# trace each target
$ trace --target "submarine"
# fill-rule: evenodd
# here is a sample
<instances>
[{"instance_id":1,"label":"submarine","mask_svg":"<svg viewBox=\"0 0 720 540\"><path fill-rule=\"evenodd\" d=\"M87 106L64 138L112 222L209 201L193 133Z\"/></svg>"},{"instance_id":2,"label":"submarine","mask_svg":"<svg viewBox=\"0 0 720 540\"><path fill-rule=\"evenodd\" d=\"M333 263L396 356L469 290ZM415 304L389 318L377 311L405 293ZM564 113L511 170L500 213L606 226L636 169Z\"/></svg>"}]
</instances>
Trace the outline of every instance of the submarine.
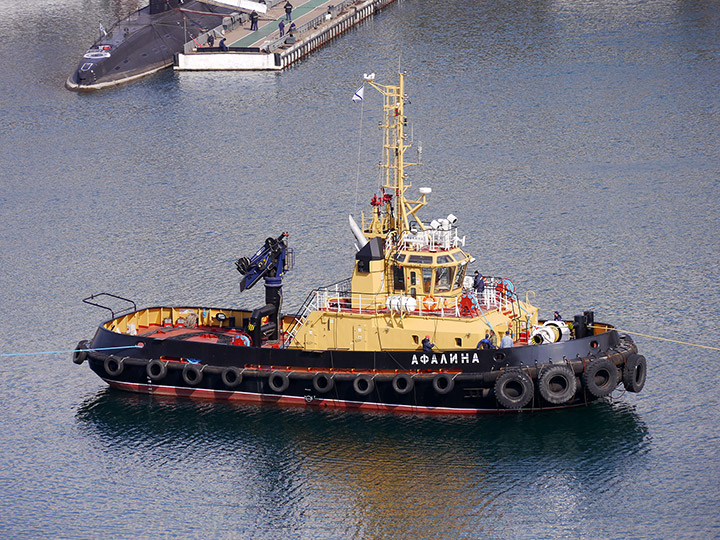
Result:
<instances>
[{"instance_id":1,"label":"submarine","mask_svg":"<svg viewBox=\"0 0 720 540\"><path fill-rule=\"evenodd\" d=\"M88 91L97 90L125 83L149 75L172 65L175 54L183 51L184 45L206 31L223 24L223 18L239 12L231 6L222 6L194 0L150 0L149 4L117 22L107 32L101 28L102 35L82 57L75 71L66 81L66 88L75 91Z\"/></svg>"}]
</instances>

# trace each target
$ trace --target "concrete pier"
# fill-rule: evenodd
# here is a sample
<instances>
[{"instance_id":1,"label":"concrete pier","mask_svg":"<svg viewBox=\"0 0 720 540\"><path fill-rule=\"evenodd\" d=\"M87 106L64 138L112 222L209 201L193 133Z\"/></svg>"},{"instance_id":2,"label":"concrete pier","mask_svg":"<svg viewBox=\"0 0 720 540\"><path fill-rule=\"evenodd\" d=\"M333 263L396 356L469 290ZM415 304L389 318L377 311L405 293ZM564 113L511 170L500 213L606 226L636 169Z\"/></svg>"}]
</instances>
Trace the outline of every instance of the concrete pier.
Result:
<instances>
[{"instance_id":1,"label":"concrete pier","mask_svg":"<svg viewBox=\"0 0 720 540\"><path fill-rule=\"evenodd\" d=\"M173 69L184 71L217 70L282 70L374 14L396 0L346 0L340 3L330 0L295 0L291 18L296 27L290 32L291 22L286 20L284 7L286 0L268 0L268 9L258 23L258 30L251 31L248 13L239 13L224 19L222 25L194 39L187 44L184 52L176 55ZM223 51L216 46L224 35L229 50ZM285 25L285 35L280 36L278 25L281 20ZM214 37L215 47L207 47L209 35Z\"/></svg>"}]
</instances>

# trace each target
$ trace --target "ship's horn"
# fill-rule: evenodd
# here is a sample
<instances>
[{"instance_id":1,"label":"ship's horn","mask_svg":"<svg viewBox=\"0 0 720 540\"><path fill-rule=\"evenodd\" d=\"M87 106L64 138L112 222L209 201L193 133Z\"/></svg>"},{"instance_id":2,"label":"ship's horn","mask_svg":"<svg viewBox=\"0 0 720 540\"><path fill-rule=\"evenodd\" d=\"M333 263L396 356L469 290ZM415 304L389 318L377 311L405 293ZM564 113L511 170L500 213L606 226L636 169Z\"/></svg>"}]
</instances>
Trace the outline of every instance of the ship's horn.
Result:
<instances>
[{"instance_id":1,"label":"ship's horn","mask_svg":"<svg viewBox=\"0 0 720 540\"><path fill-rule=\"evenodd\" d=\"M349 215L349 221L351 230L357 240L359 246L358 250L367 244L368 242L367 238L365 237L360 228L355 221L351 215Z\"/></svg>"}]
</instances>

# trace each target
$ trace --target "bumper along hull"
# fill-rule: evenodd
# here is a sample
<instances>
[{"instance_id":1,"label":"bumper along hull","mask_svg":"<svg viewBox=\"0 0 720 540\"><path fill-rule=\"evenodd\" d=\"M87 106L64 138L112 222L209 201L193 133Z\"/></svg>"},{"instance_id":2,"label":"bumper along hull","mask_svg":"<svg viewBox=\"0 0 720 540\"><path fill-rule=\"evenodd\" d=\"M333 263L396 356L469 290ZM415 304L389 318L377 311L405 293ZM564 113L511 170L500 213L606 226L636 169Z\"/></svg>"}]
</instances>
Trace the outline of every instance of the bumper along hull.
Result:
<instances>
[{"instance_id":1,"label":"bumper along hull","mask_svg":"<svg viewBox=\"0 0 720 540\"><path fill-rule=\"evenodd\" d=\"M488 350L475 349L425 355L416 351L382 351L370 352L336 351L311 352L292 348L246 347L216 342L160 339L118 334L100 326L92 342L81 341L73 358L77 364L87 359L92 370L111 386L121 390L149 394L254 403L413 413L468 415L516 411L532 411L579 406L609 395L620 383L630 392L640 392L645 379L646 363L630 337L612 330L568 342ZM112 355L98 349L113 348ZM206 330L203 336L214 335Z\"/></svg>"}]
</instances>

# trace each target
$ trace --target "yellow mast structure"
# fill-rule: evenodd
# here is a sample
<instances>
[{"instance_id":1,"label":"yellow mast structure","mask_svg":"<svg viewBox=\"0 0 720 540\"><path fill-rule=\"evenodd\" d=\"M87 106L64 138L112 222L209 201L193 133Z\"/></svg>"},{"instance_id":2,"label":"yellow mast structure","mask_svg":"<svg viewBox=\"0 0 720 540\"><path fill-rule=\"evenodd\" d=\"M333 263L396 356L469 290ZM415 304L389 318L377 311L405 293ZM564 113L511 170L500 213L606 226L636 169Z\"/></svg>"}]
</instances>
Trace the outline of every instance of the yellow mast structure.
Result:
<instances>
[{"instance_id":1,"label":"yellow mast structure","mask_svg":"<svg viewBox=\"0 0 720 540\"><path fill-rule=\"evenodd\" d=\"M414 218L421 229L425 230L424 224L415 215L420 208L426 204L426 195L422 193L419 200L410 200L405 197L405 193L412 185L407 179L405 167L418 164L405 162L404 154L412 145L406 142L407 136L404 132L404 127L408 124L404 112L404 108L407 96L404 92L404 72L399 72L399 85L382 85L368 79L369 84L384 96L384 122L380 125L384 129L383 158L380 166L385 169L385 183L383 187L394 196L394 205L386 202L386 215L381 221L377 211L366 231L372 235L385 236L389 233L394 231L399 239L406 232L410 230L410 217Z\"/></svg>"}]
</instances>

